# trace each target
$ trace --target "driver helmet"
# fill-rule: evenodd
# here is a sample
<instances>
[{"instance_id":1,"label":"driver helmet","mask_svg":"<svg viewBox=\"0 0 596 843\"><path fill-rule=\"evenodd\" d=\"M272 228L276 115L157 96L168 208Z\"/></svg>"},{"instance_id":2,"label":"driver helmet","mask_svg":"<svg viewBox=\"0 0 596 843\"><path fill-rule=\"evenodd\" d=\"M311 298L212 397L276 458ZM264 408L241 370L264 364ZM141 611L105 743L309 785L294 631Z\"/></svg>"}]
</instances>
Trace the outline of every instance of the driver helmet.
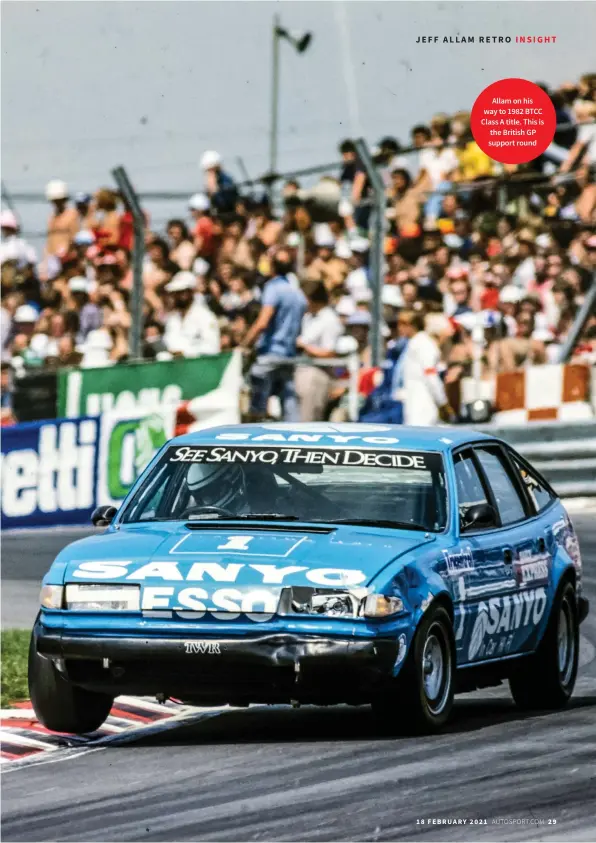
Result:
<instances>
[{"instance_id":1,"label":"driver helmet","mask_svg":"<svg viewBox=\"0 0 596 843\"><path fill-rule=\"evenodd\" d=\"M186 481L189 491L197 505L221 507L225 509L237 510L245 500L245 488L244 475L241 467L237 465L217 465L194 463L189 466Z\"/></svg>"}]
</instances>

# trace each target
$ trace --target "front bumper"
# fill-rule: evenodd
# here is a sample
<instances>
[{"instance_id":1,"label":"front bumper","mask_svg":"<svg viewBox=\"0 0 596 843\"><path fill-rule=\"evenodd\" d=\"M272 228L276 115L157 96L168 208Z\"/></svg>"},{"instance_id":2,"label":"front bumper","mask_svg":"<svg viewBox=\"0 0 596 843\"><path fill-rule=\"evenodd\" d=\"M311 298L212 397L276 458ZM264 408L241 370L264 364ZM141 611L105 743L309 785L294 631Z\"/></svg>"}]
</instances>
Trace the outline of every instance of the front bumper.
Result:
<instances>
[{"instance_id":1,"label":"front bumper","mask_svg":"<svg viewBox=\"0 0 596 843\"><path fill-rule=\"evenodd\" d=\"M398 652L396 639L365 639L282 633L239 638L191 637L99 637L73 634L45 628L38 622L35 629L37 652L54 659L70 681L83 687L118 694L163 694L181 699L208 704L280 703L295 700L306 703L325 704L344 702L368 702L375 688L379 689L392 678Z\"/></svg>"}]
</instances>

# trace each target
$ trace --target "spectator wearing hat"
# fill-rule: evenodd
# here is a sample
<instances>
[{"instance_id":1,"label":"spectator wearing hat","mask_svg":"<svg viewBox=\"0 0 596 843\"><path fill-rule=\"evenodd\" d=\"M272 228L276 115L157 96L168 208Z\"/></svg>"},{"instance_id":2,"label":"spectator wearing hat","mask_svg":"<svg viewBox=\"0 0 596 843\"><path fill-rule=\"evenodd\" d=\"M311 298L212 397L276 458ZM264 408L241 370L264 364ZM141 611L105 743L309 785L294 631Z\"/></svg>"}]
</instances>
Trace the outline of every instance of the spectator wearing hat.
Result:
<instances>
[{"instance_id":1,"label":"spectator wearing hat","mask_svg":"<svg viewBox=\"0 0 596 843\"><path fill-rule=\"evenodd\" d=\"M53 210L48 220L47 237L45 251L45 255L57 255L62 251L68 251L71 243L79 228L79 215L75 207L68 207L69 192L66 183L60 180L52 180L46 186L45 194L47 201L52 204Z\"/></svg>"},{"instance_id":2,"label":"spectator wearing hat","mask_svg":"<svg viewBox=\"0 0 596 843\"><path fill-rule=\"evenodd\" d=\"M423 315L413 311L404 311L399 314L398 322L399 334L408 340L403 359L403 385L404 423L409 425L428 426L436 425L439 420L446 421L453 420L454 415L448 403L443 382L439 374L441 354L438 344L425 329Z\"/></svg>"},{"instance_id":3,"label":"spectator wearing hat","mask_svg":"<svg viewBox=\"0 0 596 843\"><path fill-rule=\"evenodd\" d=\"M350 239L349 243L352 254L349 263L351 270L347 276L345 283L345 287L353 297L360 291L370 289L370 273L368 263L368 258L370 246L368 239L360 236L357 236Z\"/></svg>"},{"instance_id":4,"label":"spectator wearing hat","mask_svg":"<svg viewBox=\"0 0 596 843\"><path fill-rule=\"evenodd\" d=\"M92 227L92 220L93 216L92 207L93 198L91 194L82 191L76 193L74 197L74 205L78 215L79 221L79 226L81 231L90 231Z\"/></svg>"},{"instance_id":5,"label":"spectator wearing hat","mask_svg":"<svg viewBox=\"0 0 596 843\"><path fill-rule=\"evenodd\" d=\"M196 357L200 355L216 354L220 352L220 331L217 319L212 311L207 308L201 299L196 296L197 280L191 271L179 271L165 287L165 292L171 295L173 300L173 308L168 315L165 322L164 343L170 353L182 352L186 357Z\"/></svg>"},{"instance_id":6,"label":"spectator wearing hat","mask_svg":"<svg viewBox=\"0 0 596 843\"><path fill-rule=\"evenodd\" d=\"M307 268L306 277L312 280L322 280L329 291L343 284L348 274L348 266L345 259L337 255L336 248L336 240L329 225L325 223L319 223L314 230L314 244L316 248L316 255ZM352 252L343 240L340 249L340 254L346 254L346 247L351 258Z\"/></svg>"},{"instance_id":7,"label":"spectator wearing hat","mask_svg":"<svg viewBox=\"0 0 596 843\"><path fill-rule=\"evenodd\" d=\"M370 330L372 323L372 318L368 310L357 308L354 313L347 317L345 324L347 334L356 340L360 362L363 367L370 367L372 363L372 350L370 344Z\"/></svg>"},{"instance_id":8,"label":"spectator wearing hat","mask_svg":"<svg viewBox=\"0 0 596 843\"><path fill-rule=\"evenodd\" d=\"M79 350L82 354L81 365L82 368L98 368L110 366L117 362L112 355L114 348L114 340L108 327L104 326L89 333L84 343L79 346Z\"/></svg>"},{"instance_id":9,"label":"spectator wearing hat","mask_svg":"<svg viewBox=\"0 0 596 843\"><path fill-rule=\"evenodd\" d=\"M14 263L16 269L22 269L26 267L35 265L37 261L37 256L35 250L26 240L19 236L20 228L18 221L14 213L9 210L5 210L0 213L1 242L0 247L0 263L3 265L8 262Z\"/></svg>"},{"instance_id":10,"label":"spectator wearing hat","mask_svg":"<svg viewBox=\"0 0 596 843\"><path fill-rule=\"evenodd\" d=\"M307 300L307 310L302 321L301 332L296 344L298 349L307 356L320 360L336 356L337 339L344 333L344 328L336 312L329 305L329 294L323 281L306 280L301 288ZM325 419L332 379L329 369L322 366L305 366L297 366L295 380L296 390L300 403L300 421L320 421Z\"/></svg>"},{"instance_id":11,"label":"spectator wearing hat","mask_svg":"<svg viewBox=\"0 0 596 843\"><path fill-rule=\"evenodd\" d=\"M69 280L68 285L74 309L78 313L79 329L77 335L77 342L81 343L85 341L90 331L98 329L102 324L102 313L100 308L97 304L90 301L90 293L95 284L83 276L75 276Z\"/></svg>"},{"instance_id":12,"label":"spectator wearing hat","mask_svg":"<svg viewBox=\"0 0 596 843\"><path fill-rule=\"evenodd\" d=\"M83 259L86 255L88 249L96 243L96 238L92 231L87 229L82 229L73 237L73 245L78 252L79 258Z\"/></svg>"},{"instance_id":13,"label":"spectator wearing hat","mask_svg":"<svg viewBox=\"0 0 596 843\"><path fill-rule=\"evenodd\" d=\"M33 332L39 316L39 314L36 308L29 304L22 304L16 308L13 318L16 332L19 333L24 333L30 336Z\"/></svg>"},{"instance_id":14,"label":"spectator wearing hat","mask_svg":"<svg viewBox=\"0 0 596 843\"><path fill-rule=\"evenodd\" d=\"M217 246L217 238L215 226L210 213L211 204L208 196L204 193L197 193L190 197L188 205L191 215L194 221L192 232L193 241L196 255L206 260L212 259Z\"/></svg>"},{"instance_id":15,"label":"spectator wearing hat","mask_svg":"<svg viewBox=\"0 0 596 843\"><path fill-rule=\"evenodd\" d=\"M499 309L506 327L508 336L515 336L517 332L517 327L516 318L519 308L519 304L523 298L523 293L520 288L512 284L503 287L499 293Z\"/></svg>"},{"instance_id":16,"label":"spectator wearing hat","mask_svg":"<svg viewBox=\"0 0 596 843\"><path fill-rule=\"evenodd\" d=\"M302 320L306 307L304 294L292 284L290 278L293 268L290 251L285 247L280 247L273 256L272 277L266 283L263 289L260 312L241 343L246 351L256 345L257 357L251 368L250 375L252 388L250 413L255 420L267 417L268 402L271 396L277 396L282 404L283 416L286 421L296 421L300 418L294 382L294 369L287 361L292 361L296 354L296 341L301 329Z\"/></svg>"},{"instance_id":17,"label":"spectator wearing hat","mask_svg":"<svg viewBox=\"0 0 596 843\"><path fill-rule=\"evenodd\" d=\"M222 159L219 153L213 150L208 150L201 156L201 168L204 174L205 188L213 208L219 213L232 213L235 208L238 192L233 178L222 169Z\"/></svg>"}]
</instances>

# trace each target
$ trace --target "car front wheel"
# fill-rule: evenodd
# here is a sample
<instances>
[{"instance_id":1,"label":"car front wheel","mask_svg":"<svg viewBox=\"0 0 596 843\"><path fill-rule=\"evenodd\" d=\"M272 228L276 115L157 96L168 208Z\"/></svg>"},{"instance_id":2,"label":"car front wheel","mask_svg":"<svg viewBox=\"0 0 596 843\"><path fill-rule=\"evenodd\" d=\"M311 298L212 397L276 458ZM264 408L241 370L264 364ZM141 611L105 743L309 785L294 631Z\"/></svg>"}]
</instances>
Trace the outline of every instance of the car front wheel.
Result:
<instances>
[{"instance_id":1,"label":"car front wheel","mask_svg":"<svg viewBox=\"0 0 596 843\"><path fill-rule=\"evenodd\" d=\"M579 625L575 590L571 582L567 581L559 589L555 598L545 633L534 655L520 661L519 668L509 679L510 688L515 702L520 709L556 709L564 707L571 697L577 676L579 649Z\"/></svg>"},{"instance_id":2,"label":"car front wheel","mask_svg":"<svg viewBox=\"0 0 596 843\"><path fill-rule=\"evenodd\" d=\"M35 636L32 634L29 651L28 674L29 689L32 706L39 721L50 730L63 733L80 734L92 732L99 728L107 718L113 703L113 698L107 695L91 692L73 685L60 675L52 661L38 654L36 649Z\"/></svg>"},{"instance_id":3,"label":"car front wheel","mask_svg":"<svg viewBox=\"0 0 596 843\"><path fill-rule=\"evenodd\" d=\"M448 720L453 706L454 688L455 654L454 639L451 619L444 607L437 605L428 609L418 627L403 668L390 689L373 702L373 711L382 729L397 734L406 733L431 733L439 731Z\"/></svg>"}]
</instances>

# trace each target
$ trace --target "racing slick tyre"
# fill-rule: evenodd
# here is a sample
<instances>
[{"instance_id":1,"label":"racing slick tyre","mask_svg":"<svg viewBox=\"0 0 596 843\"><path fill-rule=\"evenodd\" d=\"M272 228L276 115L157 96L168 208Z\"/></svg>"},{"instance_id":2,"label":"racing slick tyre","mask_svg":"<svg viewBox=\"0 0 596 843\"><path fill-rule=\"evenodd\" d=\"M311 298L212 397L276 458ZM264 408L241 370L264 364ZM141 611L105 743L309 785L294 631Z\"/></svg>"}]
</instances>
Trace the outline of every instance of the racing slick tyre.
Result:
<instances>
[{"instance_id":1,"label":"racing slick tyre","mask_svg":"<svg viewBox=\"0 0 596 843\"><path fill-rule=\"evenodd\" d=\"M61 676L50 659L45 658L37 653L34 634L32 635L29 648L28 679L31 702L37 718L48 729L58 732L82 734L92 732L101 726L106 719L114 702L111 696L85 690L71 684Z\"/></svg>"},{"instance_id":2,"label":"racing slick tyre","mask_svg":"<svg viewBox=\"0 0 596 843\"><path fill-rule=\"evenodd\" d=\"M571 582L567 581L561 585L554 600L546 631L535 653L526 659L521 660L517 671L510 676L509 681L510 689L516 705L522 710L537 709L558 709L564 707L571 697L577 676L579 649L579 626L575 588Z\"/></svg>"},{"instance_id":3,"label":"racing slick tyre","mask_svg":"<svg viewBox=\"0 0 596 843\"><path fill-rule=\"evenodd\" d=\"M417 629L406 660L392 687L372 703L373 712L383 732L394 734L427 734L439 731L449 719L453 705L455 660L455 644L451 619L443 606L437 605L428 609Z\"/></svg>"}]
</instances>

